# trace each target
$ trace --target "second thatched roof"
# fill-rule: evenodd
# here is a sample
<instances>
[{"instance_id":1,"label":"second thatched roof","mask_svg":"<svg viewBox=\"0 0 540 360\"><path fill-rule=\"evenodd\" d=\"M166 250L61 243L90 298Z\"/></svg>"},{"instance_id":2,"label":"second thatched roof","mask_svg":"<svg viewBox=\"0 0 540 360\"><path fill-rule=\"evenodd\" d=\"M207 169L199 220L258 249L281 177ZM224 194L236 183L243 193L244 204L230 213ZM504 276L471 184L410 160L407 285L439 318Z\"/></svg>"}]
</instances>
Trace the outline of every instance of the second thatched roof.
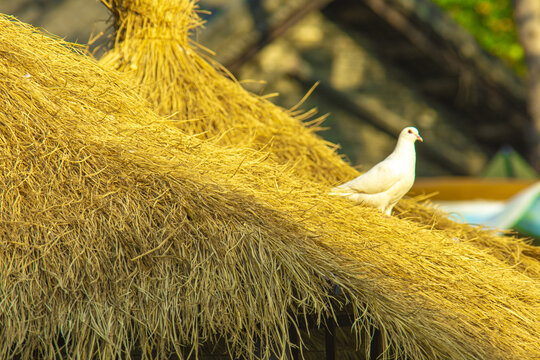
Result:
<instances>
[{"instance_id":1,"label":"second thatched roof","mask_svg":"<svg viewBox=\"0 0 540 360\"><path fill-rule=\"evenodd\" d=\"M179 119L175 125L188 133L204 139L217 139L220 144L242 146L264 151L278 163L293 165L298 176L308 175L315 180L337 182L343 176L353 176L357 174L336 152L337 147L324 140L315 134L322 119L313 119L316 110L304 112L297 109L286 110L276 106L263 97L249 93L220 66L215 62L189 37L202 22L197 13L196 1L190 0L102 0L113 15L116 32L115 45L100 61L101 65L128 73L141 95L149 100L159 114Z\"/></svg>"}]
</instances>

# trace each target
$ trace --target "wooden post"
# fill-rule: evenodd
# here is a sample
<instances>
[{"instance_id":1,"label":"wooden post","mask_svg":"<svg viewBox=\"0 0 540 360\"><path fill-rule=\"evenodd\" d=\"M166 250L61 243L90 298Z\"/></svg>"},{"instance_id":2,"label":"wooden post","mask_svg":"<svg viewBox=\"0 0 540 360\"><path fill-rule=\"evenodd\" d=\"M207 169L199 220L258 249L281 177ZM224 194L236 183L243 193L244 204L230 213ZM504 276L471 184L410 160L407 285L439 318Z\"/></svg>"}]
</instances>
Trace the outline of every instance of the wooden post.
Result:
<instances>
[{"instance_id":1,"label":"wooden post","mask_svg":"<svg viewBox=\"0 0 540 360\"><path fill-rule=\"evenodd\" d=\"M536 0L514 0L514 11L515 21L521 43L525 53L525 60L528 71L528 104L529 110L532 120L532 138L533 148L530 156L536 170L540 170L540 1Z\"/></svg>"},{"instance_id":2,"label":"wooden post","mask_svg":"<svg viewBox=\"0 0 540 360\"><path fill-rule=\"evenodd\" d=\"M290 347L290 355L292 360L299 360L300 358L300 352L299 348L300 344L299 339L299 335L296 328L297 327L291 326L289 328L289 335L290 343L295 346L294 347Z\"/></svg>"},{"instance_id":3,"label":"wooden post","mask_svg":"<svg viewBox=\"0 0 540 360\"><path fill-rule=\"evenodd\" d=\"M374 328L374 333L371 340L370 347L370 360L377 360L382 353L383 351L382 337L382 333L376 328Z\"/></svg>"},{"instance_id":4,"label":"wooden post","mask_svg":"<svg viewBox=\"0 0 540 360\"><path fill-rule=\"evenodd\" d=\"M335 345L336 325L333 319L329 319L327 325L325 329L325 348L326 360L335 360Z\"/></svg>"}]
</instances>

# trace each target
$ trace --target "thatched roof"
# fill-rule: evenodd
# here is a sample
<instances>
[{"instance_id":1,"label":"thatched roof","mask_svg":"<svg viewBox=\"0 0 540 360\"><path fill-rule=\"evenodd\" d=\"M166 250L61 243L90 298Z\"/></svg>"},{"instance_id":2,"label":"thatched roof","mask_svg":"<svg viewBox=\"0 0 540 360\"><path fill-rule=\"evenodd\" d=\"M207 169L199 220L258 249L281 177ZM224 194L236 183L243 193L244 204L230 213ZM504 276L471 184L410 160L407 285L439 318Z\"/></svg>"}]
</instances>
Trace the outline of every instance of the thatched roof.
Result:
<instances>
[{"instance_id":1,"label":"thatched roof","mask_svg":"<svg viewBox=\"0 0 540 360\"><path fill-rule=\"evenodd\" d=\"M279 163L294 162L299 174L307 173L319 179L331 179L335 182L343 174L354 175L355 171L346 164L335 151L335 146L313 135L321 119L313 119L310 128L300 121L312 118L315 111L301 112L296 109L286 110L275 106L264 98L252 94L224 75L225 70L206 56L201 55L199 49L188 37L193 29L201 24L193 1L185 0L180 1L172 0L159 1L151 0L107 0L103 1L111 10L115 20L116 36L115 46L99 62L105 66L126 72L132 77L142 95L150 100L157 111L163 115L171 115L184 120L178 124L184 130L201 138L217 138L221 144L246 146L258 150L263 149Z\"/></svg>"},{"instance_id":2,"label":"thatched roof","mask_svg":"<svg viewBox=\"0 0 540 360\"><path fill-rule=\"evenodd\" d=\"M265 152L238 145L226 147L186 134L171 117L158 117L121 74L103 68L65 43L3 16L0 20L0 192L0 324L0 358L53 358L56 353L76 358L113 358L139 348L147 357L175 353L181 357L221 338L227 343L231 356L251 357L257 344L269 355L272 348L279 354L290 344L288 333L304 322L304 313L323 320L346 306L352 309L357 332L369 324L379 327L388 343L398 354L419 359L522 359L538 357L540 275L537 250L518 239L502 237L454 223L411 200L401 202L397 217L385 217L375 210L326 195L332 180L312 181L290 162L279 163ZM330 290L339 285L340 296Z\"/></svg>"}]
</instances>

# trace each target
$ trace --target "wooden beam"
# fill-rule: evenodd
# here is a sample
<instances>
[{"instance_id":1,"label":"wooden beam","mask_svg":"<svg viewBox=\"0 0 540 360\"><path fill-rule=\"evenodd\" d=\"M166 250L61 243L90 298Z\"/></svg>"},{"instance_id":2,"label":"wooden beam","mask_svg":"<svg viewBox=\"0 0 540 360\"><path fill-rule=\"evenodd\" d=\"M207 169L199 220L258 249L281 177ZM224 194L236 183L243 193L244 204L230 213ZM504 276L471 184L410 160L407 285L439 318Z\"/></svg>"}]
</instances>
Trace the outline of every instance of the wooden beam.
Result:
<instances>
[{"instance_id":1,"label":"wooden beam","mask_svg":"<svg viewBox=\"0 0 540 360\"><path fill-rule=\"evenodd\" d=\"M456 98L459 87L459 79L450 77L439 77L435 78L431 77L430 78L422 79L418 84L421 90L422 91L438 98L441 97L448 98L453 100Z\"/></svg>"},{"instance_id":2,"label":"wooden beam","mask_svg":"<svg viewBox=\"0 0 540 360\"><path fill-rule=\"evenodd\" d=\"M251 59L263 48L277 38L281 36L284 32L290 28L312 11L320 9L328 5L328 4L334 0L312 0L306 2L292 11L290 13L288 17L270 28L264 33L259 36L257 41L253 42L232 60L224 64L227 69L233 73L237 72L241 66Z\"/></svg>"},{"instance_id":3,"label":"wooden beam","mask_svg":"<svg viewBox=\"0 0 540 360\"><path fill-rule=\"evenodd\" d=\"M364 0L365 4L375 13L402 34L416 47L418 51L438 60L452 68L453 71L459 72L460 64L451 57L445 56L441 45L435 43L424 33L418 29L415 25L411 23L409 19L392 6L388 5L385 0Z\"/></svg>"},{"instance_id":4,"label":"wooden beam","mask_svg":"<svg viewBox=\"0 0 540 360\"><path fill-rule=\"evenodd\" d=\"M390 41L380 48L380 52L385 58L388 57L392 59L401 60L417 60L423 58L425 55L419 52L417 48L410 44L398 41L392 42Z\"/></svg>"}]
</instances>

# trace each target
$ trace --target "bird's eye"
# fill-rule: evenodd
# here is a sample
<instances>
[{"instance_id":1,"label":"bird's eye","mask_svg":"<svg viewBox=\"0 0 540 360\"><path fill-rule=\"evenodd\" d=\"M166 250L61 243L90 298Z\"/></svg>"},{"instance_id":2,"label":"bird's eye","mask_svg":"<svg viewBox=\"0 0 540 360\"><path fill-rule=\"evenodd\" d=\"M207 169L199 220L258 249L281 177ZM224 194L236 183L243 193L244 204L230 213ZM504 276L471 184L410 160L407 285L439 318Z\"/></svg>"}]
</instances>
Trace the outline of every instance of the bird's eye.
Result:
<instances>
[{"instance_id":1,"label":"bird's eye","mask_svg":"<svg viewBox=\"0 0 540 360\"><path fill-rule=\"evenodd\" d=\"M408 133L412 134L412 129L411 131L409 128Z\"/></svg>"}]
</instances>

